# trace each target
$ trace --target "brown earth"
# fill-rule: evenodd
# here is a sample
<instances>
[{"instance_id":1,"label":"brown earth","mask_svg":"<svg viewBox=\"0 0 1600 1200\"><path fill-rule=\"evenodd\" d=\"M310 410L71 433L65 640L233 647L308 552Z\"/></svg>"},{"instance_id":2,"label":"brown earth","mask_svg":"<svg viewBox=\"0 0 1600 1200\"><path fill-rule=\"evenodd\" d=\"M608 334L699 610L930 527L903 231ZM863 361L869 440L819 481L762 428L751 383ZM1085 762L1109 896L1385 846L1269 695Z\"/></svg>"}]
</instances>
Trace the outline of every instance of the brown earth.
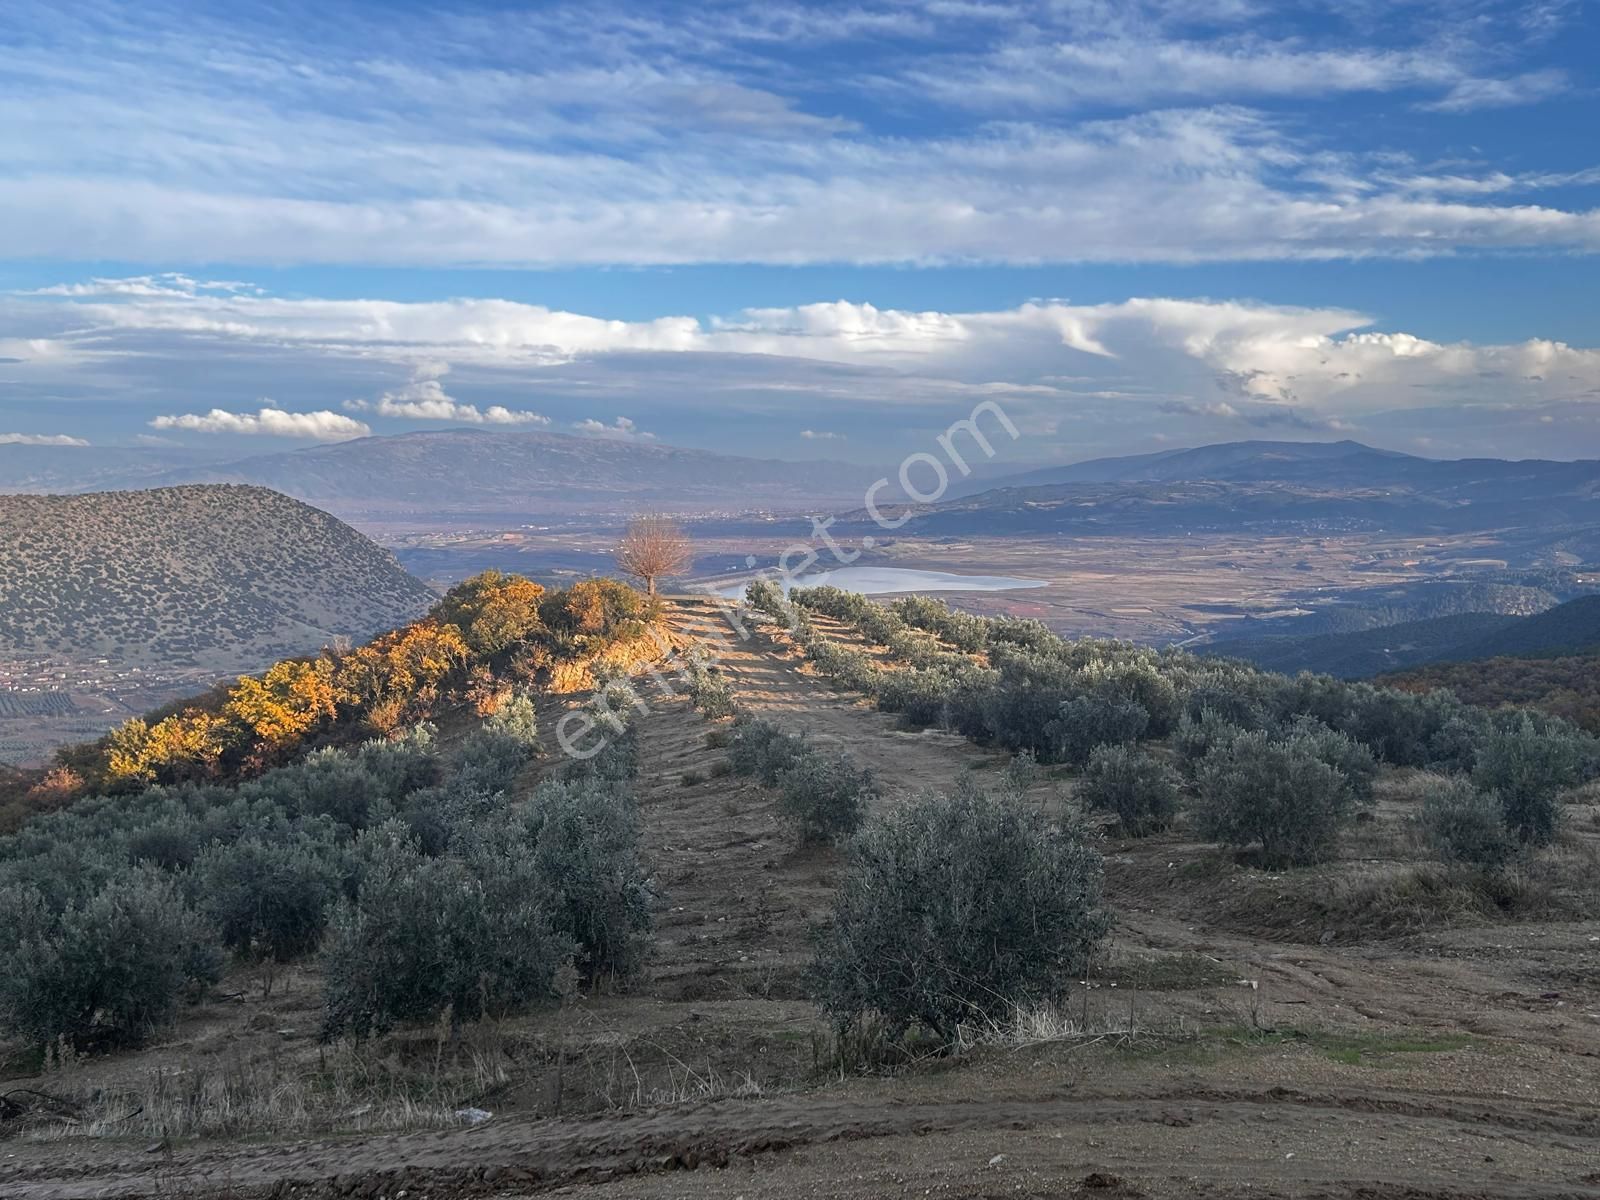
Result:
<instances>
[{"instance_id":1,"label":"brown earth","mask_svg":"<svg viewBox=\"0 0 1600 1200\"><path fill-rule=\"evenodd\" d=\"M655 697L646 683L639 784L649 854L660 889L656 954L648 977L629 994L591 996L497 1034L519 1065L505 1080L455 1098L495 1112L479 1127L205 1141L131 1134L86 1139L38 1131L0 1143L0 1196L16 1200L135 1196L521 1196L556 1191L647 1197L1353 1196L1382 1197L1600 1196L1600 925L1560 920L1506 922L1473 915L1411 931L1327 923L1317 895L1391 868L1403 854L1404 790L1387 791L1374 821L1350 836L1346 859L1313 875L1253 872L1175 833L1140 842L1107 840L1107 886L1119 922L1107 961L1074 992L1056 1027L984 1040L963 1052L872 1075L832 1070L828 1031L804 997L809 927L826 913L837 855L795 848L759 785L712 773L722 756L686 700ZM805 671L790 652L759 637L727 646L720 661L747 709L850 751L879 774L891 804L922 788L998 771L1005 758L942 733L913 733ZM315 1024L315 988L299 982L285 994L202 1007L166 1046L79 1069L103 1086L150 1062L187 1063L250 1045L251 1029ZM680 604L680 629L706 640L716 633L712 610ZM290 1037L286 1053L312 1070L319 1054L308 1037ZM1573 855L1593 852L1594 822L1575 819ZM1046 776L1032 790L1041 803L1059 803L1063 782Z\"/></svg>"}]
</instances>

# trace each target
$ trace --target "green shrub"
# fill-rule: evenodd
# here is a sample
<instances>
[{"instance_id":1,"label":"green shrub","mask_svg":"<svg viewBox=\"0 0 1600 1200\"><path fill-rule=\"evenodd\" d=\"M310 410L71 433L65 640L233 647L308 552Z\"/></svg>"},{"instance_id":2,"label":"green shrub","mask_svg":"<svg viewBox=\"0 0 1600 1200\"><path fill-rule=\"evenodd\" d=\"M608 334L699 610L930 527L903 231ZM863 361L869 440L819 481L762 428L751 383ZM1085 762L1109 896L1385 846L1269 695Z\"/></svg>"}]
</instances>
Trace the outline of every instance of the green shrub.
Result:
<instances>
[{"instance_id":1,"label":"green shrub","mask_svg":"<svg viewBox=\"0 0 1600 1200\"><path fill-rule=\"evenodd\" d=\"M807 747L803 737L786 733L770 722L763 720L751 720L736 726L730 752L730 761L735 771L742 775L752 775L768 786L775 786L779 776L806 754Z\"/></svg>"},{"instance_id":2,"label":"green shrub","mask_svg":"<svg viewBox=\"0 0 1600 1200\"><path fill-rule=\"evenodd\" d=\"M518 815L526 847L510 852L526 855L529 866L545 890L545 914L551 929L574 948L575 963L585 981L592 983L604 977L621 980L632 976L642 964L648 945L652 891L639 854L640 830L636 806L630 794L616 781L597 777L572 781L552 781L540 785Z\"/></svg>"},{"instance_id":3,"label":"green shrub","mask_svg":"<svg viewBox=\"0 0 1600 1200\"><path fill-rule=\"evenodd\" d=\"M542 902L544 893L538 874L521 854L482 847L463 857L427 858L411 843L399 826L384 826L363 835L359 849L364 861L358 898L340 904L332 916L325 956L323 1037L364 1039L403 1024L435 1024L448 1015L452 1027L513 1012L555 996L558 969L570 957L571 947L551 930Z\"/></svg>"},{"instance_id":4,"label":"green shrub","mask_svg":"<svg viewBox=\"0 0 1600 1200\"><path fill-rule=\"evenodd\" d=\"M62 1039L78 1047L134 1045L170 1022L185 986L212 984L220 977L222 954L214 931L185 902L174 884L154 871L139 868L119 875L89 897L59 913L50 911L39 892L17 886L0 893L0 956L6 967L0 974L0 1021L7 1033L40 1045Z\"/></svg>"},{"instance_id":5,"label":"green shrub","mask_svg":"<svg viewBox=\"0 0 1600 1200\"><path fill-rule=\"evenodd\" d=\"M967 790L952 796L929 795L874 818L854 837L828 931L821 937L815 969L821 1005L843 1027L878 1013L896 1037L918 1022L951 1041L959 1021L999 1017L1013 1006L1059 997L1107 932L1111 920L1101 906L1102 860L1073 832L1053 828L1042 814L1014 797Z\"/></svg>"},{"instance_id":6,"label":"green shrub","mask_svg":"<svg viewBox=\"0 0 1600 1200\"><path fill-rule=\"evenodd\" d=\"M881 710L902 714L909 723L919 727L951 725L950 708L957 687L956 677L944 671L897 671L883 673L877 684L877 703Z\"/></svg>"},{"instance_id":7,"label":"green shrub","mask_svg":"<svg viewBox=\"0 0 1600 1200\"><path fill-rule=\"evenodd\" d=\"M876 693L881 683L880 677L883 673L866 653L856 648L844 646L821 637L812 637L805 644L806 657L816 665L819 671L839 687L859 691L871 695Z\"/></svg>"},{"instance_id":8,"label":"green shrub","mask_svg":"<svg viewBox=\"0 0 1600 1200\"><path fill-rule=\"evenodd\" d=\"M451 761L450 770L465 785L489 794L509 788L522 768L539 753L536 707L527 693L518 692L461 742Z\"/></svg>"},{"instance_id":9,"label":"green shrub","mask_svg":"<svg viewBox=\"0 0 1600 1200\"><path fill-rule=\"evenodd\" d=\"M1418 820L1423 839L1444 861L1472 865L1488 870L1496 870L1504 866L1515 851L1515 842L1507 826L1502 806L1497 796L1477 790L1467 779L1452 779L1434 787L1424 796Z\"/></svg>"},{"instance_id":10,"label":"green shrub","mask_svg":"<svg viewBox=\"0 0 1600 1200\"><path fill-rule=\"evenodd\" d=\"M127 856L130 864L153 866L165 871L178 871L188 868L194 861L201 848L201 832L198 822L187 817L155 821L131 832L128 839Z\"/></svg>"},{"instance_id":11,"label":"green shrub","mask_svg":"<svg viewBox=\"0 0 1600 1200\"><path fill-rule=\"evenodd\" d=\"M1303 742L1273 742L1262 732L1249 732L1215 746L1201 763L1197 775L1198 798L1193 811L1198 831L1208 839L1237 847L1259 842L1264 860L1270 865L1296 865L1320 861L1330 855L1337 834L1352 806L1353 796L1345 776L1324 762Z\"/></svg>"},{"instance_id":12,"label":"green shrub","mask_svg":"<svg viewBox=\"0 0 1600 1200\"><path fill-rule=\"evenodd\" d=\"M1137 740L1149 726L1149 713L1138 702L1118 696L1096 694L1075 697L1060 704L1057 717L1046 726L1048 760L1080 765L1087 762L1094 749L1100 746L1126 743Z\"/></svg>"},{"instance_id":13,"label":"green shrub","mask_svg":"<svg viewBox=\"0 0 1600 1200\"><path fill-rule=\"evenodd\" d=\"M1029 751L1023 750L1013 755L1003 770L1003 778L1007 786L1017 793L1024 793L1040 777L1040 769L1036 757Z\"/></svg>"},{"instance_id":14,"label":"green shrub","mask_svg":"<svg viewBox=\"0 0 1600 1200\"><path fill-rule=\"evenodd\" d=\"M1302 718L1293 725L1290 740L1301 744L1319 759L1338 770L1345 778L1355 799L1362 804L1371 802L1378 768L1377 760L1367 746L1313 718Z\"/></svg>"},{"instance_id":15,"label":"green shrub","mask_svg":"<svg viewBox=\"0 0 1600 1200\"><path fill-rule=\"evenodd\" d=\"M338 896L341 878L327 845L302 837L274 844L253 838L210 847L199 856L194 869L201 906L217 927L223 944L244 959L285 962L317 949L326 923L328 910Z\"/></svg>"},{"instance_id":16,"label":"green shrub","mask_svg":"<svg viewBox=\"0 0 1600 1200\"><path fill-rule=\"evenodd\" d=\"M767 578L756 578L746 586L745 602L752 608L792 628L798 615L786 599L778 586Z\"/></svg>"},{"instance_id":17,"label":"green shrub","mask_svg":"<svg viewBox=\"0 0 1600 1200\"><path fill-rule=\"evenodd\" d=\"M718 719L735 715L737 708L736 696L733 689L724 676L714 667L695 661L690 664L689 696L696 708L709 719Z\"/></svg>"},{"instance_id":18,"label":"green shrub","mask_svg":"<svg viewBox=\"0 0 1600 1200\"><path fill-rule=\"evenodd\" d=\"M1215 708L1205 707L1196 714L1185 713L1171 737L1171 744L1184 771L1191 777L1196 773L1201 763L1214 748L1227 744L1245 732L1244 728L1230 720Z\"/></svg>"},{"instance_id":19,"label":"green shrub","mask_svg":"<svg viewBox=\"0 0 1600 1200\"><path fill-rule=\"evenodd\" d=\"M812 751L804 755L778 777L779 797L777 808L780 814L796 825L804 842L813 844L831 841L854 833L862 823L868 806L876 797L872 773L857 766L848 754L828 755Z\"/></svg>"},{"instance_id":20,"label":"green shrub","mask_svg":"<svg viewBox=\"0 0 1600 1200\"><path fill-rule=\"evenodd\" d=\"M1171 767L1147 753L1132 747L1103 745L1092 752L1077 794L1089 807L1116 813L1123 831L1130 836L1142 836L1167 828L1179 808L1179 779Z\"/></svg>"},{"instance_id":21,"label":"green shrub","mask_svg":"<svg viewBox=\"0 0 1600 1200\"><path fill-rule=\"evenodd\" d=\"M970 653L981 651L986 647L989 639L988 624L984 618L952 609L947 605L931 597L917 595L900 598L890 605L891 610L908 625L931 632L961 650Z\"/></svg>"},{"instance_id":22,"label":"green shrub","mask_svg":"<svg viewBox=\"0 0 1600 1200\"><path fill-rule=\"evenodd\" d=\"M1479 751L1472 778L1476 787L1499 795L1508 829L1524 844L1546 844L1553 838L1559 821L1559 793L1579 783L1581 766L1578 740L1563 731L1540 732L1529 718L1524 715L1514 727L1493 733Z\"/></svg>"}]
</instances>

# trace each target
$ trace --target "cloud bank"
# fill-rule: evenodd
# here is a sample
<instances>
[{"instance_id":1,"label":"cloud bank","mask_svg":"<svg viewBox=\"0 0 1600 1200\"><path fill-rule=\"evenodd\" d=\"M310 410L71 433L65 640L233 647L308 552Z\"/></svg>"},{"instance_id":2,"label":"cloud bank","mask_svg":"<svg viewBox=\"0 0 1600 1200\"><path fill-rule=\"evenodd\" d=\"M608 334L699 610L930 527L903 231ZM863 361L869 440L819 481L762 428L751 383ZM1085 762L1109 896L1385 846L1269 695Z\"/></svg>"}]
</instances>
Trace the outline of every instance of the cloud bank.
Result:
<instances>
[{"instance_id":1,"label":"cloud bank","mask_svg":"<svg viewBox=\"0 0 1600 1200\"><path fill-rule=\"evenodd\" d=\"M370 426L332 411L292 412L265 406L255 413L236 413L214 408L205 413L157 416L149 422L151 428L213 434L260 435L328 441L346 440L371 434Z\"/></svg>"},{"instance_id":2,"label":"cloud bank","mask_svg":"<svg viewBox=\"0 0 1600 1200\"><path fill-rule=\"evenodd\" d=\"M1515 2L1475 16L1441 0L1408 3L1403 21L1371 21L1362 9L1310 19L1291 4L903 3L618 6L549 4L529 11L385 9L381 25L329 10L232 9L224 16L152 3L132 25L112 0L53 6L21 3L0 102L30 116L9 126L0 181L0 255L129 261L500 266L709 263L1160 262L1444 255L1479 250L1600 251L1600 214L1593 191L1552 188L1535 138L1485 144L1462 129L1463 113L1526 109L1541 132L1550 122L1531 105L1586 104L1591 85L1559 62L1561 46L1595 35L1583 7ZM1423 180L1447 172L1479 187L1395 186L1397 173ZM191 279L146 276L143 295L192 289ZM1585 108L1564 118L1571 129L1586 128Z\"/></svg>"},{"instance_id":3,"label":"cloud bank","mask_svg":"<svg viewBox=\"0 0 1600 1200\"><path fill-rule=\"evenodd\" d=\"M64 434L46 435L15 433L0 433L0 445L55 446L84 447L91 444L85 439Z\"/></svg>"},{"instance_id":4,"label":"cloud bank","mask_svg":"<svg viewBox=\"0 0 1600 1200\"><path fill-rule=\"evenodd\" d=\"M1518 444L1482 430L1485 420L1571 454L1593 446L1600 407L1600 350L1537 338L1508 343L1439 342L1377 324L1358 310L1147 296L1091 306L1043 300L997 310L911 312L846 300L740 310L715 319L668 315L629 323L495 299L417 302L298 299L200 290L182 296L123 293L116 300L30 297L0 308L0 334L17 325L17 345L48 340L52 352L23 364L46 393L91 386L123 396L153 377L172 395L176 376L194 376L193 411L144 419L163 431L341 438L434 423L561 428L597 436L702 441L741 427L752 441L833 442L868 454L992 398L1029 426L1034 449L1142 442L1165 436L1218 440L1266 429L1307 436L1349 434L1450 446L1452 429L1472 430L1477 453ZM216 407L218 373L226 371L239 392L309 397L295 410ZM538 394L537 411L517 399Z\"/></svg>"}]
</instances>

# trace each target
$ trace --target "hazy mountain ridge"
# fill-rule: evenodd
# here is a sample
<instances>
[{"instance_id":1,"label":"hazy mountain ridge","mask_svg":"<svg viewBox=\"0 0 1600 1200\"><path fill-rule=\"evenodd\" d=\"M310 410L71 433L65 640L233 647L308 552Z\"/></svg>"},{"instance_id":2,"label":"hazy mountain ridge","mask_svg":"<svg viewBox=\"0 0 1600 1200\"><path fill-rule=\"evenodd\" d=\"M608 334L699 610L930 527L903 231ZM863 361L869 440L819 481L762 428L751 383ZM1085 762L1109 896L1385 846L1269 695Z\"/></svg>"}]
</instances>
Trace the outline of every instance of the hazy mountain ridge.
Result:
<instances>
[{"instance_id":1,"label":"hazy mountain ridge","mask_svg":"<svg viewBox=\"0 0 1600 1200\"><path fill-rule=\"evenodd\" d=\"M114 490L148 486L159 477L184 470L203 470L223 457L211 451L172 447L44 446L0 443L0 493L33 494L71 494L94 490Z\"/></svg>"},{"instance_id":2,"label":"hazy mountain ridge","mask_svg":"<svg viewBox=\"0 0 1600 1200\"><path fill-rule=\"evenodd\" d=\"M1181 534L1210 531L1376 531L1424 535L1507 529L1531 546L1586 559L1600 556L1600 461L1430 460L1350 443L1242 442L1119 459L1103 459L1019 475L996 486L965 485L969 493L933 504L905 506L904 535L937 536L1028 534ZM848 519L865 524L870 515L860 510Z\"/></svg>"},{"instance_id":3,"label":"hazy mountain ridge","mask_svg":"<svg viewBox=\"0 0 1600 1200\"><path fill-rule=\"evenodd\" d=\"M80 660L104 657L118 663L167 667L197 664L229 670L312 650L339 635L360 638L414 618L434 597L385 550L326 512L263 488L213 485L66 496L0 496L0 540L7 548L0 560L0 653Z\"/></svg>"},{"instance_id":4,"label":"hazy mountain ridge","mask_svg":"<svg viewBox=\"0 0 1600 1200\"><path fill-rule=\"evenodd\" d=\"M264 487L342 512L416 511L433 514L528 513L655 507L688 510L745 510L773 506L808 508L854 497L856 504L875 471L831 461L797 462L733 456L651 442L537 432L449 429L365 438L219 462L185 463L123 474L97 470L83 486L174 486L196 483L236 483ZM71 449L56 449L48 477L57 491L83 490L59 485ZM0 474L0 487L27 474L17 466ZM17 491L38 490L12 482Z\"/></svg>"}]
</instances>

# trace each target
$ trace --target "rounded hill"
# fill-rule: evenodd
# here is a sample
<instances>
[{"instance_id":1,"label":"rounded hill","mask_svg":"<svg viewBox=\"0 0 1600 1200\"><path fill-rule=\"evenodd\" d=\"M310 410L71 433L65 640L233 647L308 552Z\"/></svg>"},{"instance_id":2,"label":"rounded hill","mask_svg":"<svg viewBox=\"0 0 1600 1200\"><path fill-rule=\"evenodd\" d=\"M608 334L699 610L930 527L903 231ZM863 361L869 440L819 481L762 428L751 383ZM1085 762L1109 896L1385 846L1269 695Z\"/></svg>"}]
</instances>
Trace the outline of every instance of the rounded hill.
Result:
<instances>
[{"instance_id":1,"label":"rounded hill","mask_svg":"<svg viewBox=\"0 0 1600 1200\"><path fill-rule=\"evenodd\" d=\"M266 488L234 485L200 485L64 496L0 495L0 653L74 660L106 658L118 663L234 669L316 649L334 637L362 638L416 617L435 597L381 546L325 512Z\"/></svg>"}]
</instances>

